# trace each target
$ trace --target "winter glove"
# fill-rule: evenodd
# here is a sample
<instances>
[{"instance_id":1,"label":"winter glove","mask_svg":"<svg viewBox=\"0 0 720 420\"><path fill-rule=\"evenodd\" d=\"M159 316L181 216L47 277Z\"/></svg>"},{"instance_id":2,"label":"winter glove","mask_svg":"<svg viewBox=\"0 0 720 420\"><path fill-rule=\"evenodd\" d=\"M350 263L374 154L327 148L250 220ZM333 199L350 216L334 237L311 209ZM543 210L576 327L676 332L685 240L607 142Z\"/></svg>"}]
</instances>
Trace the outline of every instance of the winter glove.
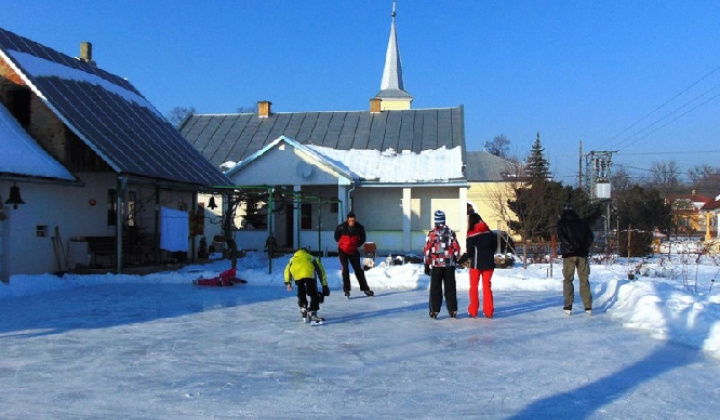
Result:
<instances>
[{"instance_id":1,"label":"winter glove","mask_svg":"<svg viewBox=\"0 0 720 420\"><path fill-rule=\"evenodd\" d=\"M462 265L463 264L468 260L468 256L467 253L464 253L460 258L458 261L458 264Z\"/></svg>"},{"instance_id":2,"label":"winter glove","mask_svg":"<svg viewBox=\"0 0 720 420\"><path fill-rule=\"evenodd\" d=\"M460 258L458 261L458 265L462 266L466 266L467 261L468 263L469 258L466 252Z\"/></svg>"},{"instance_id":3,"label":"winter glove","mask_svg":"<svg viewBox=\"0 0 720 420\"><path fill-rule=\"evenodd\" d=\"M330 290L328 286L327 285L323 285L322 288L322 295L325 296L330 296Z\"/></svg>"},{"instance_id":4,"label":"winter glove","mask_svg":"<svg viewBox=\"0 0 720 420\"><path fill-rule=\"evenodd\" d=\"M427 264L425 264L424 267L424 274L426 275L430 275L431 273L430 266Z\"/></svg>"}]
</instances>

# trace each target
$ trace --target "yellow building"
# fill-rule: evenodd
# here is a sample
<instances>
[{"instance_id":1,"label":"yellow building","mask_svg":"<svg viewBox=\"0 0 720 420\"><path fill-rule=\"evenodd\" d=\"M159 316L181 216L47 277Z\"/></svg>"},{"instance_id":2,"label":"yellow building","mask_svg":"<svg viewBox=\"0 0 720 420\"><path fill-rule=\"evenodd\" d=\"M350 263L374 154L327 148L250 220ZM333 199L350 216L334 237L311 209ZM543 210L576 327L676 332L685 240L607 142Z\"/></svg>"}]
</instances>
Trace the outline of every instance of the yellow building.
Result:
<instances>
[{"instance_id":1,"label":"yellow building","mask_svg":"<svg viewBox=\"0 0 720 420\"><path fill-rule=\"evenodd\" d=\"M507 221L512 220L517 220L515 214L508 209L507 201L514 197L514 190L521 182L522 166L508 161L484 151L467 151L467 161L466 176L470 187L467 194L468 207L472 206L473 210L479 214L492 230L509 231ZM511 235L516 240L520 239L515 235Z\"/></svg>"}]
</instances>

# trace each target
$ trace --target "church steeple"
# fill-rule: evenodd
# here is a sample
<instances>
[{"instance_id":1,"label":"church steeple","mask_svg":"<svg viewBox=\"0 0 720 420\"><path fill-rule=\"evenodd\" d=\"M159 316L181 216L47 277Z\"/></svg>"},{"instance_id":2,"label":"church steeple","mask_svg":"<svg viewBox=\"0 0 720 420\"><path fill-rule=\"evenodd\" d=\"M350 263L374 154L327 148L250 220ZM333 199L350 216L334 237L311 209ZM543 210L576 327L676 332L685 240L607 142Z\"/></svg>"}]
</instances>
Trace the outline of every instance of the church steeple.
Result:
<instances>
[{"instance_id":1,"label":"church steeple","mask_svg":"<svg viewBox=\"0 0 720 420\"><path fill-rule=\"evenodd\" d=\"M393 4L391 30L387 48L385 65L383 72L380 91L374 98L381 100L381 109L410 109L410 104L414 98L404 90L404 84L402 74L402 68L400 54L398 47L395 22L396 14L396 2L393 0Z\"/></svg>"}]
</instances>

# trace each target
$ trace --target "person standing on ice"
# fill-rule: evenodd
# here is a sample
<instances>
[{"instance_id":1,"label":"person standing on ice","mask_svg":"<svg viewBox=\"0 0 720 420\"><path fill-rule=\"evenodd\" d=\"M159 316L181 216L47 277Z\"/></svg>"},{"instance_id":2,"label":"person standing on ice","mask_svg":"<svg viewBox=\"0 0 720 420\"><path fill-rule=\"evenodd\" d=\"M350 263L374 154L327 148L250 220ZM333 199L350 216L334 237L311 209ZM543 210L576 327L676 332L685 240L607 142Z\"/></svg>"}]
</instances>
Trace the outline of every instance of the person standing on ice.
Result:
<instances>
[{"instance_id":1,"label":"person standing on ice","mask_svg":"<svg viewBox=\"0 0 720 420\"><path fill-rule=\"evenodd\" d=\"M297 288L298 305L300 308L302 317L309 321L319 323L325 320L317 315L319 308L321 297L318 292L316 275L318 276L322 285L322 296L330 296L330 290L327 284L327 280L326 273L320 260L316 258L305 249L299 249L291 258L284 270L284 281L288 292L292 291L293 280ZM310 304L308 308L307 296L310 296Z\"/></svg>"},{"instance_id":2,"label":"person standing on ice","mask_svg":"<svg viewBox=\"0 0 720 420\"><path fill-rule=\"evenodd\" d=\"M468 218L468 229L466 243L466 252L460 260L461 265L465 259L469 262L469 277L470 281L468 315L473 318L478 317L479 307L479 295L478 286L482 277L483 309L483 313L486 318L493 318L494 312L494 305L491 282L495 267L495 253L497 238L495 234L482 219L478 213L472 213Z\"/></svg>"},{"instance_id":3,"label":"person standing on ice","mask_svg":"<svg viewBox=\"0 0 720 420\"><path fill-rule=\"evenodd\" d=\"M368 286L363 269L360 262L360 253L358 248L364 244L366 239L366 234L363 225L357 222L354 212L350 211L347 215L347 220L337 226L334 233L334 238L338 244L338 255L342 269L343 289L345 296L349 298L351 289L349 269L349 264L351 264L360 288L367 296L374 296L374 292Z\"/></svg>"},{"instance_id":4,"label":"person standing on ice","mask_svg":"<svg viewBox=\"0 0 720 420\"><path fill-rule=\"evenodd\" d=\"M574 298L574 276L576 269L579 280L580 294L586 312L589 316L592 312L592 298L589 280L590 268L588 256L590 247L594 240L594 236L587 222L579 217L570 203L565 203L563 207L561 216L557 224L557 235L563 260L563 294L564 302L563 309L567 315L571 315Z\"/></svg>"},{"instance_id":5,"label":"person standing on ice","mask_svg":"<svg viewBox=\"0 0 720 420\"><path fill-rule=\"evenodd\" d=\"M449 315L453 318L457 318L457 301L455 271L457 261L461 250L456 238L455 232L447 226L444 212L439 210L434 213L435 227L427 235L423 252L425 259L425 264L430 267L429 317L436 319L441 308L443 299L443 288L444 290L445 302Z\"/></svg>"}]
</instances>

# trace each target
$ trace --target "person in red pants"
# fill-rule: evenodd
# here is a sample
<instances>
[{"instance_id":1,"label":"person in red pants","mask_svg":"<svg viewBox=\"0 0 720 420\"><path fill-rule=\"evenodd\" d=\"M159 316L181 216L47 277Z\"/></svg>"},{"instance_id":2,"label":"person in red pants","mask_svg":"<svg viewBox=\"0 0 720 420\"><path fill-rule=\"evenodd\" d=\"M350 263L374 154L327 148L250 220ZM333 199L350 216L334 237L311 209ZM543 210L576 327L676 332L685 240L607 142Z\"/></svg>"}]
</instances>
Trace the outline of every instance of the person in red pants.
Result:
<instances>
[{"instance_id":1,"label":"person in red pants","mask_svg":"<svg viewBox=\"0 0 720 420\"><path fill-rule=\"evenodd\" d=\"M486 318L493 318L494 312L494 304L491 286L491 280L495 267L495 253L497 238L495 234L482 219L479 214L474 213L468 216L468 230L466 242L467 253L460 259L469 261L469 275L470 281L468 315L474 318L478 316L480 306L478 289L481 278L482 280L483 306L483 313Z\"/></svg>"}]
</instances>

